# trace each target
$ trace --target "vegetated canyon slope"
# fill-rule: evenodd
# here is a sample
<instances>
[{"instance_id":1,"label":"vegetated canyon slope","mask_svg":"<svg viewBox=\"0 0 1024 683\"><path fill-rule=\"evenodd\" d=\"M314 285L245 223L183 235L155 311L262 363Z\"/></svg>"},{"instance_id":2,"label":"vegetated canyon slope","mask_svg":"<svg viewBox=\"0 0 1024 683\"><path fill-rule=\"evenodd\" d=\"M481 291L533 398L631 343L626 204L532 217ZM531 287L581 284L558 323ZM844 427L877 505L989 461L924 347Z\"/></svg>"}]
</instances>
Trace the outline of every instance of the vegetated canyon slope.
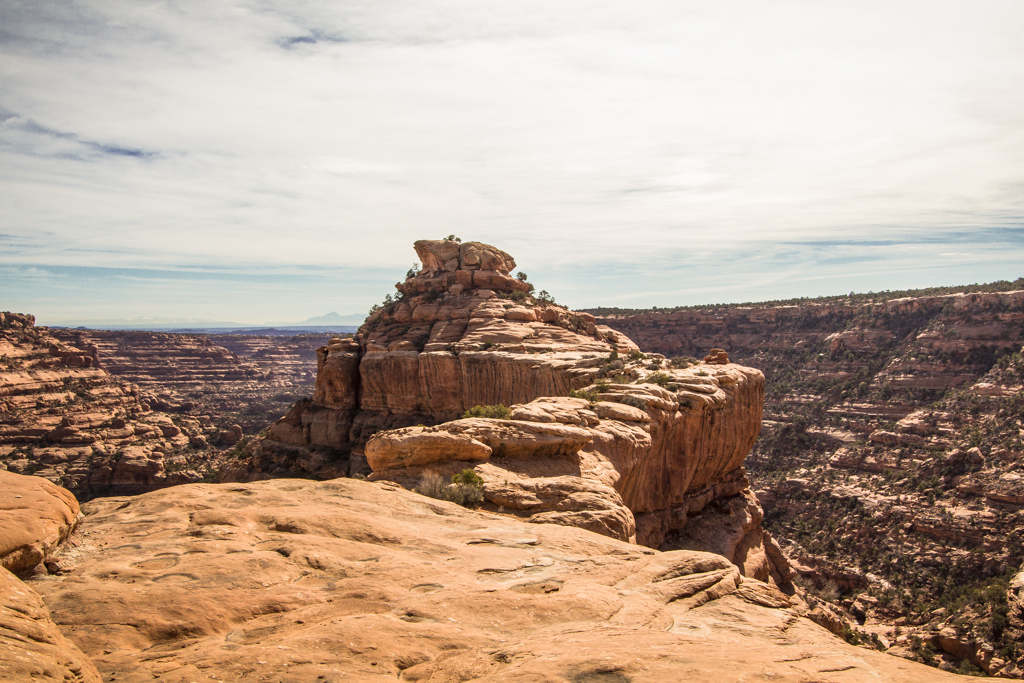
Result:
<instances>
[{"instance_id":1,"label":"vegetated canyon slope","mask_svg":"<svg viewBox=\"0 0 1024 683\"><path fill-rule=\"evenodd\" d=\"M424 267L396 286L401 296L375 311L352 340L335 340L320 350L316 392L243 450L243 456L222 472L222 480L250 481L275 476L331 477L368 474L375 480L391 480L413 490L434 487L440 496L454 476L470 469L485 508L535 522L575 526L654 548L714 551L734 562L745 575L791 590L791 571L776 543L761 528L762 513L741 465L760 429L764 378L759 371L730 363L723 353L687 369L669 368L643 356L628 338L536 295L524 277L512 278L513 257L487 244L422 240L414 245Z\"/></svg>"},{"instance_id":2,"label":"vegetated canyon slope","mask_svg":"<svg viewBox=\"0 0 1024 683\"><path fill-rule=\"evenodd\" d=\"M1024 529L1024 392L1024 361L1024 281L966 288L962 292L879 294L794 302L636 311L597 310L598 320L638 340L643 348L674 357L699 355L709 345L725 348L733 358L763 369L766 377L765 428L747 463L766 511L765 526L779 538L797 570L821 599L822 621L847 636L949 669L1018 678L1024 673L1024 616L1014 599L1024 583L1019 575Z\"/></svg>"},{"instance_id":3,"label":"vegetated canyon slope","mask_svg":"<svg viewBox=\"0 0 1024 683\"><path fill-rule=\"evenodd\" d=\"M99 351L94 344L75 345L56 339L48 329L34 326L34 316L0 312L0 468L18 473L35 474L66 487L83 498L101 495L132 494L174 484L201 480L216 467L218 450L210 445L220 431L206 418L155 410L137 386L112 376L101 366Z\"/></svg>"},{"instance_id":4,"label":"vegetated canyon slope","mask_svg":"<svg viewBox=\"0 0 1024 683\"><path fill-rule=\"evenodd\" d=\"M72 329L55 330L52 335L80 348L96 347L101 366L110 373L139 386L140 398L155 409L174 413L206 416L224 432L239 425L242 434L251 436L275 420L300 397L307 394L313 383L316 365L316 350L337 334L306 334L289 337L280 336L219 334L206 335L136 331L107 331ZM225 434L222 441L230 445L236 437Z\"/></svg>"},{"instance_id":5,"label":"vegetated canyon slope","mask_svg":"<svg viewBox=\"0 0 1024 683\"><path fill-rule=\"evenodd\" d=\"M126 498L101 498L83 505L81 523L73 499L41 479L0 472L0 491L23 491L33 499L19 510L0 497L0 565L26 545L42 546L58 536L71 538L22 582L0 567L0 675L10 681L166 681L170 683L217 681L298 683L391 680L432 682L455 681L744 681L925 683L963 678L846 643L800 615L801 609L771 585L745 576L720 555L683 550L660 552L575 528L551 524L533 524L428 498L391 484L343 478L325 482L285 479L238 484L191 484ZM29 534L22 523L34 513L39 518Z\"/></svg>"}]
</instances>

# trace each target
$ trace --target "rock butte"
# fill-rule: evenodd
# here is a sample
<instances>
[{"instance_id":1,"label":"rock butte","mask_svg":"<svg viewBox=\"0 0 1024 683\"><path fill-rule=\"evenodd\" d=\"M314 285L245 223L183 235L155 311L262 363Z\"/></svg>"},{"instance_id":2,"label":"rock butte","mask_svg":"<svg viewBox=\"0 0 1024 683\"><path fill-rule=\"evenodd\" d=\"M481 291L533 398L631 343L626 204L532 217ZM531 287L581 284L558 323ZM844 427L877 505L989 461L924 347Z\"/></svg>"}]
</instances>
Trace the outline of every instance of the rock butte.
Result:
<instances>
[{"instance_id":1,"label":"rock butte","mask_svg":"<svg viewBox=\"0 0 1024 683\"><path fill-rule=\"evenodd\" d=\"M312 400L300 403L248 449L250 460L224 472L222 480L249 480L281 474L325 477L357 473L365 462L372 480L391 480L411 489L434 477L444 480L469 467L484 481L485 509L536 522L576 526L648 547L715 551L736 563L744 575L788 588L792 574L777 544L761 528L762 511L741 466L760 429L764 380L760 371L732 364L720 348L694 368L678 369L642 355L630 340L594 323L592 318L531 297L531 285L509 275L515 263L511 256L491 246L473 242L419 241L414 245L424 267L396 286L402 297L373 313L353 339L336 341L319 350L317 390ZM471 406L510 404L510 419L457 418ZM613 373L619 383L600 380Z\"/></svg>"},{"instance_id":2,"label":"rock butte","mask_svg":"<svg viewBox=\"0 0 1024 683\"><path fill-rule=\"evenodd\" d=\"M185 485L128 498L97 499L86 504L78 541L57 558L66 569L20 584L7 573L0 578L4 619L0 623L0 664L18 680L97 682L98 677L80 647L106 681L270 681L290 683L396 680L433 682L475 680L500 681L856 681L927 682L960 679L928 667L849 645L800 615L801 608L769 584L745 577L720 555L688 551L659 552L574 528L523 522L426 498L389 483L341 479L325 482L280 479L246 484Z\"/></svg>"}]
</instances>

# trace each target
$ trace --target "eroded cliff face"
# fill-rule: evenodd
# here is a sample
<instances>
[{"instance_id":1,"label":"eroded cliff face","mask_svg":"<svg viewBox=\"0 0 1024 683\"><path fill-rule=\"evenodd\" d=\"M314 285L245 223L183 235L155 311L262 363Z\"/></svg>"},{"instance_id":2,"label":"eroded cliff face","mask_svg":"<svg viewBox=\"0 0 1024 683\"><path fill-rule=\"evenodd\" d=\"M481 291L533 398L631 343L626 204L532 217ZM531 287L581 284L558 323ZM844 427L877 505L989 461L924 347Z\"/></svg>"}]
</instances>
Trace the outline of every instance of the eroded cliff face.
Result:
<instances>
[{"instance_id":1,"label":"eroded cliff face","mask_svg":"<svg viewBox=\"0 0 1024 683\"><path fill-rule=\"evenodd\" d=\"M1020 352L1024 339L1024 290L911 297L875 302L810 302L789 306L734 306L645 313L601 320L669 355L694 354L709 344L727 348L732 356L766 370L765 430L747 463L767 516L764 525L775 533L806 584L820 590L819 620L838 631L849 628L895 653L951 668L1016 678L1024 674L1024 654L1008 625L1024 618L1006 589L1024 558L1019 540L1024 534L1024 364Z\"/></svg>"},{"instance_id":2,"label":"eroded cliff face","mask_svg":"<svg viewBox=\"0 0 1024 683\"><path fill-rule=\"evenodd\" d=\"M395 286L400 294L372 313L353 340L335 339L318 351L316 390L312 399L298 404L250 449L253 457L225 476L236 478L252 475L292 475L328 478L368 471L361 448L372 434L383 429L419 424L430 425L453 419L475 405L524 403L542 396L560 396L591 383L609 351L627 353L637 348L627 337L595 324L592 315L579 314L532 296L530 284L508 275L516 264L510 255L486 244L422 240L414 244L424 268Z\"/></svg>"},{"instance_id":3,"label":"eroded cliff face","mask_svg":"<svg viewBox=\"0 0 1024 683\"><path fill-rule=\"evenodd\" d=\"M248 458L223 471L221 480L248 480L286 475L326 478L367 473L414 489L472 468L482 480L486 508L536 522L574 526L655 548L715 549L752 577L789 587L790 574L779 549L761 527L762 510L750 492L742 465L760 429L764 384L761 372L730 363L722 350L689 368L668 366L661 357L646 357L629 339L595 323L591 316L574 313L534 295L525 278L509 276L515 260L496 248L477 243L421 241L414 245L424 267L396 286L401 295L373 313L353 339L338 339L319 349L316 390L246 450ZM470 407L510 405L510 419L461 418Z\"/></svg>"},{"instance_id":4,"label":"eroded cliff face","mask_svg":"<svg viewBox=\"0 0 1024 683\"><path fill-rule=\"evenodd\" d=\"M219 432L213 424L196 416L169 414L155 408L140 394L138 387L111 376L101 365L97 346L83 341L80 346L55 338L48 329L34 326L34 316L0 312L0 468L23 474L38 474L83 496L140 493L164 486L200 480L216 465L218 453L208 442Z\"/></svg>"},{"instance_id":5,"label":"eroded cliff face","mask_svg":"<svg viewBox=\"0 0 1024 683\"><path fill-rule=\"evenodd\" d=\"M728 363L698 365L689 369L661 369L660 361L642 359L638 358L622 368L642 376L630 384L597 383L569 397L545 397L511 407L509 419L467 418L431 427L411 427L377 433L367 442L366 453L375 480L389 480L420 490L431 479L445 481L469 467L482 479L486 509L509 514L534 522L577 526L623 540L661 549L711 550L735 562L747 576L788 586L791 575L781 553L761 528L761 509L749 490L742 464L759 431L764 381L759 371Z\"/></svg>"}]
</instances>

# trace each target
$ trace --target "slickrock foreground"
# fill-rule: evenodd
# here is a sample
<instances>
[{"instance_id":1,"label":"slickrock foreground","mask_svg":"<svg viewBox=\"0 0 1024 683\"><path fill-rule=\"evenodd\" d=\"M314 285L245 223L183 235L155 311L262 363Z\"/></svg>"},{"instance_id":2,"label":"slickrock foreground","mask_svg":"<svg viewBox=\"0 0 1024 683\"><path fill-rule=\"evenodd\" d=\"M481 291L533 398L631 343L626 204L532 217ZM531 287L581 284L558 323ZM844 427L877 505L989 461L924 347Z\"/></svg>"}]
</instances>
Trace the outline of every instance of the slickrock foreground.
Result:
<instances>
[{"instance_id":1,"label":"slickrock foreground","mask_svg":"<svg viewBox=\"0 0 1024 683\"><path fill-rule=\"evenodd\" d=\"M101 680L92 663L70 642L62 636L40 597L10 572L25 574L41 565L74 530L79 520L79 504L69 492L44 479L0 471L0 679L6 682L39 681L97 683Z\"/></svg>"},{"instance_id":2,"label":"slickrock foreground","mask_svg":"<svg viewBox=\"0 0 1024 683\"><path fill-rule=\"evenodd\" d=\"M844 681L934 682L961 678L883 654L850 646L798 614L787 598L768 584L745 578L721 556L685 551L663 553L559 525L530 524L426 498L388 483L340 479L327 482L280 480L231 485L187 485L130 498L99 499L86 504L80 543L60 558L67 571L30 581L68 637L93 660L106 681L198 681L342 682L356 680L487 681Z\"/></svg>"}]
</instances>

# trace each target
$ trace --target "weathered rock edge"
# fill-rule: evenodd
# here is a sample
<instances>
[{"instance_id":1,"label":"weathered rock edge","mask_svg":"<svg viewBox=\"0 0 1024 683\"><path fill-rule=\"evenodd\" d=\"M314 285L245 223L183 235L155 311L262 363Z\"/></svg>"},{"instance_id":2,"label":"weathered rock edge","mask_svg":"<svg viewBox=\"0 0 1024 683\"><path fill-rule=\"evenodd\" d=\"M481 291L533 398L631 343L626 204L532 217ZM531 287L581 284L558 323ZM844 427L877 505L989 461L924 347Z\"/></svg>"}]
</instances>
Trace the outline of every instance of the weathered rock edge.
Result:
<instances>
[{"instance_id":1,"label":"weathered rock edge","mask_svg":"<svg viewBox=\"0 0 1024 683\"><path fill-rule=\"evenodd\" d=\"M719 555L684 551L662 553L565 526L532 524L424 498L389 483L341 479L325 482L280 479L241 485L188 485L129 498L99 499L87 504L72 570L35 583L62 629L93 659L104 677L127 683L159 679L172 683L209 679L251 682L266 680L298 681L391 680L435 682L457 680L546 680L741 681L757 676L785 682L863 680L921 682L959 679L920 665L849 645L799 615L787 598L768 584L745 578Z\"/></svg>"},{"instance_id":2,"label":"weathered rock edge","mask_svg":"<svg viewBox=\"0 0 1024 683\"><path fill-rule=\"evenodd\" d=\"M563 396L594 381L603 357L613 351L624 354L638 349L628 338L594 322L593 315L575 312L529 294L533 286L509 275L516 262L502 250L480 243L421 240L414 244L424 268L397 285L398 298L372 312L353 339L336 339L319 349L315 396L294 406L290 412L247 448L248 458L222 471L221 481L249 480L271 476L299 476L322 479L368 472L362 449L368 438L378 431L418 424L432 425L454 419L475 405L526 403L541 396Z\"/></svg>"}]
</instances>

